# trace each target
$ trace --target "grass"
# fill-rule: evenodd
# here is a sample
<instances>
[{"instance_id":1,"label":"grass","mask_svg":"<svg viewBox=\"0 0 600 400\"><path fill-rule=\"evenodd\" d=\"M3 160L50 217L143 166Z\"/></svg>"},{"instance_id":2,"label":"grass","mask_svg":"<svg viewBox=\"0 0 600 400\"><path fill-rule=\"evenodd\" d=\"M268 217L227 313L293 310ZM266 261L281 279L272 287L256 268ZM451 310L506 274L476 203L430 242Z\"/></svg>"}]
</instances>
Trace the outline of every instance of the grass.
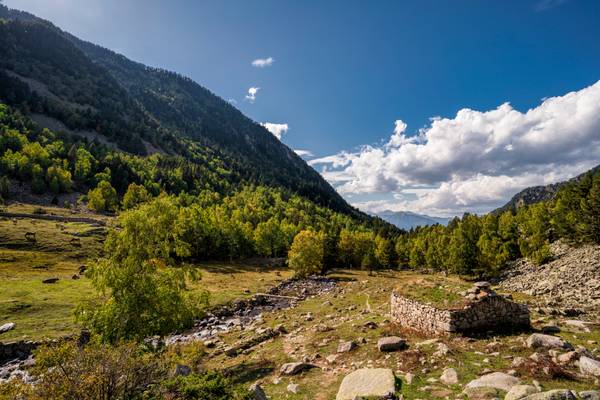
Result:
<instances>
[{"instance_id":1,"label":"grass","mask_svg":"<svg viewBox=\"0 0 600 400\"><path fill-rule=\"evenodd\" d=\"M85 223L63 223L45 220L0 218L0 325L6 322L15 322L15 329L0 335L0 341L5 342L13 340L36 340L59 337L79 332L80 327L74 322L74 310L79 302L95 294L90 281L84 277L76 280L72 279L81 265L87 265L101 255L105 230ZM228 263L204 263L197 266L203 278L192 286L193 291L207 290L210 294L211 305L215 306L240 298L249 297L254 293L264 291L292 275L288 269L279 269ZM31 213L36 206L18 204L9 206L9 212ZM49 213L57 215L74 215L67 209L45 207ZM52 284L43 284L42 279L58 276L59 282ZM36 241L27 240L26 232L35 232Z\"/></svg>"}]
</instances>

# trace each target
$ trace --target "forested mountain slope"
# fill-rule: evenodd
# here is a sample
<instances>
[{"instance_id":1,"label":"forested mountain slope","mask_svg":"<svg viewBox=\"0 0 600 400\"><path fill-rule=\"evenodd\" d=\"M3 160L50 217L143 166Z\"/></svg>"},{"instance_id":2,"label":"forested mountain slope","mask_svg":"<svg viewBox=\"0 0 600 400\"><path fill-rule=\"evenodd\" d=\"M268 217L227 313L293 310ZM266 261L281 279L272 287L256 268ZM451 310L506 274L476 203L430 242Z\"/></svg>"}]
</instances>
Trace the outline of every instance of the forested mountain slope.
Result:
<instances>
[{"instance_id":1,"label":"forested mountain slope","mask_svg":"<svg viewBox=\"0 0 600 400\"><path fill-rule=\"evenodd\" d=\"M0 82L0 100L28 115L43 114L64 123L68 129L78 132L100 134L123 150L133 154L146 155L150 146L167 154L183 157L194 162L208 163L216 158L244 182L286 188L322 205L363 218L367 218L347 204L321 176L262 126L246 117L232 105L190 79L175 73L142 65L104 48L82 41L47 22L27 13L9 9L0 5Z\"/></svg>"},{"instance_id":2,"label":"forested mountain slope","mask_svg":"<svg viewBox=\"0 0 600 400\"><path fill-rule=\"evenodd\" d=\"M544 186L535 186L527 188L516 194L504 205L496 210L492 211L493 214L500 214L506 211L515 211L524 206L533 204L544 201L553 200L560 189L569 183L578 182L587 174L594 173L600 169L600 165L586 172L566 181L554 183Z\"/></svg>"}]
</instances>

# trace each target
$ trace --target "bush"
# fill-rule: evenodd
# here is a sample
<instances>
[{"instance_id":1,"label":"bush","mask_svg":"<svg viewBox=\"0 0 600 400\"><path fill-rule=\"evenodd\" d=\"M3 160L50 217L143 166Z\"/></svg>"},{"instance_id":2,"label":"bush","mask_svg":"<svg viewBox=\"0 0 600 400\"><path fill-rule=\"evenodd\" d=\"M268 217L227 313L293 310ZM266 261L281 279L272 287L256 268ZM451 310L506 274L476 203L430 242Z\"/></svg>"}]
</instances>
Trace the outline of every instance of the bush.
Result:
<instances>
[{"instance_id":1,"label":"bush","mask_svg":"<svg viewBox=\"0 0 600 400\"><path fill-rule=\"evenodd\" d=\"M323 236L312 231L303 230L295 236L290 250L288 254L288 264L290 268L294 270L297 277L304 277L321 273L323 268L323 259L324 253Z\"/></svg>"},{"instance_id":2,"label":"bush","mask_svg":"<svg viewBox=\"0 0 600 400\"><path fill-rule=\"evenodd\" d=\"M115 211L118 203L118 197L115 189L111 185L108 181L103 180L98 184L97 188L93 189L88 192L88 207L98 212L111 211Z\"/></svg>"},{"instance_id":3,"label":"bush","mask_svg":"<svg viewBox=\"0 0 600 400\"><path fill-rule=\"evenodd\" d=\"M234 385L231 381L220 374L216 372L206 372L199 375L180 376L163 382L163 389L167 392L165 397L175 400L251 400L255 397L249 391L242 387Z\"/></svg>"}]
</instances>

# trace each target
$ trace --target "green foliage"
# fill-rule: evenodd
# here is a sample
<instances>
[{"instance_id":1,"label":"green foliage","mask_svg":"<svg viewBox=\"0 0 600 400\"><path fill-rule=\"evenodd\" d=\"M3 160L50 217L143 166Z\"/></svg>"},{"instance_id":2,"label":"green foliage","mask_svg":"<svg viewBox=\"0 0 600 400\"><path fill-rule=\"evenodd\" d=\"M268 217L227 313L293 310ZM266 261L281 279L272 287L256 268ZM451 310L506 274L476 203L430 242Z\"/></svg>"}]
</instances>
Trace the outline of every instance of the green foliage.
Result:
<instances>
[{"instance_id":1,"label":"green foliage","mask_svg":"<svg viewBox=\"0 0 600 400\"><path fill-rule=\"evenodd\" d=\"M149 201L152 197L144 186L133 183L129 185L129 186L126 192L123 197L122 204L124 209L131 209L136 207L141 204Z\"/></svg>"},{"instance_id":2,"label":"green foliage","mask_svg":"<svg viewBox=\"0 0 600 400\"><path fill-rule=\"evenodd\" d=\"M254 231L254 240L258 253L265 256L274 257L281 253L286 246L285 237L279 223L274 218L270 218L268 221L259 223Z\"/></svg>"},{"instance_id":3,"label":"green foliage","mask_svg":"<svg viewBox=\"0 0 600 400\"><path fill-rule=\"evenodd\" d=\"M190 255L189 244L180 240L177 235L177 223L180 210L173 198L161 197L136 209L125 212L119 216L120 230L112 230L109 234L104 247L108 258L103 258L93 265L88 273L95 287L102 295L97 303L83 304L78 311L78 318L109 341L114 342L123 339L132 339L139 340L155 334L166 334L190 325L208 299L190 297L186 291L188 279L199 279L194 270L181 264L179 259Z\"/></svg>"},{"instance_id":4,"label":"green foliage","mask_svg":"<svg viewBox=\"0 0 600 400\"><path fill-rule=\"evenodd\" d=\"M10 195L10 183L8 177L4 176L0 176L0 197L4 199L8 199Z\"/></svg>"},{"instance_id":5,"label":"green foliage","mask_svg":"<svg viewBox=\"0 0 600 400\"><path fill-rule=\"evenodd\" d=\"M384 268L392 268L396 263L396 258L395 249L393 241L387 238L381 236L377 236L375 240L375 246L374 255L377 261L378 265Z\"/></svg>"},{"instance_id":6,"label":"green foliage","mask_svg":"<svg viewBox=\"0 0 600 400\"><path fill-rule=\"evenodd\" d=\"M167 398L176 400L252 400L254 397L248 390L235 384L217 372L210 371L198 375L180 376L168 380L163 383Z\"/></svg>"},{"instance_id":7,"label":"green foliage","mask_svg":"<svg viewBox=\"0 0 600 400\"><path fill-rule=\"evenodd\" d=\"M88 198L88 207L93 210L100 212L109 211L115 211L118 204L118 198L116 190L112 186L110 182L102 180L95 189L89 191L87 196Z\"/></svg>"},{"instance_id":8,"label":"green foliage","mask_svg":"<svg viewBox=\"0 0 600 400\"><path fill-rule=\"evenodd\" d=\"M323 240L323 236L315 232L307 230L303 230L297 234L294 238L292 245L288 254L288 265L294 271L296 276L300 277L304 277L321 273L323 269L324 245Z\"/></svg>"}]
</instances>

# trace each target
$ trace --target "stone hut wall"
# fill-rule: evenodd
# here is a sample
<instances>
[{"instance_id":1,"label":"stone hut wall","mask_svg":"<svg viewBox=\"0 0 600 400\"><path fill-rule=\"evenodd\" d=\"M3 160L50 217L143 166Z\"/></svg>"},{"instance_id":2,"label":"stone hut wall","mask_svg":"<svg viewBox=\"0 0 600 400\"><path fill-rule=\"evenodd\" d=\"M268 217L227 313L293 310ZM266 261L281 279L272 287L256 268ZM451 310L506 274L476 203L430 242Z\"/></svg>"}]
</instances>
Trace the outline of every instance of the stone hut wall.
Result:
<instances>
[{"instance_id":1,"label":"stone hut wall","mask_svg":"<svg viewBox=\"0 0 600 400\"><path fill-rule=\"evenodd\" d=\"M411 299L406 298L392 292L391 299L391 316L395 322L405 327L427 333L443 333L477 331L496 329L506 329L530 326L530 314L527 306L513 302L501 296L494 294L468 303L464 308L446 310L433 307Z\"/></svg>"}]
</instances>

